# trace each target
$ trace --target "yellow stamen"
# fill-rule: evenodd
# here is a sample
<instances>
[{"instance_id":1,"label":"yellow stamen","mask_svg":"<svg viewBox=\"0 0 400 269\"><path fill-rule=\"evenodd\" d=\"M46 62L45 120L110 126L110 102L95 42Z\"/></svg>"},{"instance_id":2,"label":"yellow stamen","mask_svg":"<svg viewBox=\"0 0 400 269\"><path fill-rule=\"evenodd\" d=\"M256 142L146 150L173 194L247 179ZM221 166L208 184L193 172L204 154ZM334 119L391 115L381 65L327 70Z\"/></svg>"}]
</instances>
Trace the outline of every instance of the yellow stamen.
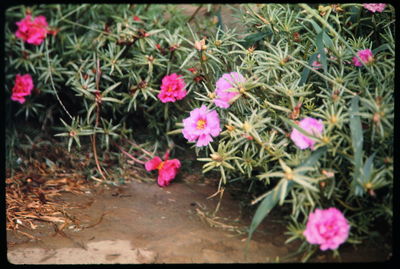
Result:
<instances>
[{"instance_id":1,"label":"yellow stamen","mask_svg":"<svg viewBox=\"0 0 400 269\"><path fill-rule=\"evenodd\" d=\"M164 162L161 162L157 167L156 169L161 170L163 168Z\"/></svg>"},{"instance_id":2,"label":"yellow stamen","mask_svg":"<svg viewBox=\"0 0 400 269\"><path fill-rule=\"evenodd\" d=\"M206 122L205 120L198 120L197 123L196 128L199 130L201 130L205 128Z\"/></svg>"}]
</instances>

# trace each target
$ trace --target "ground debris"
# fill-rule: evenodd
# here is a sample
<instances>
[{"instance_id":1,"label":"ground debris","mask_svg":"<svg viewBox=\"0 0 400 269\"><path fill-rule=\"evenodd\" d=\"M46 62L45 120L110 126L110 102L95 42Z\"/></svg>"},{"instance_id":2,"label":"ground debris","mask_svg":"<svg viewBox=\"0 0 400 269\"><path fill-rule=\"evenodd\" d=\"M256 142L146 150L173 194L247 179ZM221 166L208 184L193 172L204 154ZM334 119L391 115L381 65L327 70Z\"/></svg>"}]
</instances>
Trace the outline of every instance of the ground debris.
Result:
<instances>
[{"instance_id":1,"label":"ground debris","mask_svg":"<svg viewBox=\"0 0 400 269\"><path fill-rule=\"evenodd\" d=\"M222 222L222 218L216 216L212 216L208 213L199 209L200 208L196 208L196 213L199 218L204 222L212 227L214 227L229 231L235 232L239 234L244 234L245 232L243 228L236 225L232 225Z\"/></svg>"},{"instance_id":2,"label":"ground debris","mask_svg":"<svg viewBox=\"0 0 400 269\"><path fill-rule=\"evenodd\" d=\"M66 212L66 209L88 207L93 203L93 200L85 204L76 205L64 202L60 197L62 192L68 192L76 194L84 194L90 187L89 183L79 175L75 173L68 174L63 171L59 174L53 170L54 173L49 173L42 167L37 175L20 172L15 172L13 177L6 178L6 229L15 231L31 239L38 239L27 232L37 229L37 221L42 221L56 225L62 224L60 227L64 228L68 223L76 223L77 219ZM24 231L20 231L23 226Z\"/></svg>"}]
</instances>

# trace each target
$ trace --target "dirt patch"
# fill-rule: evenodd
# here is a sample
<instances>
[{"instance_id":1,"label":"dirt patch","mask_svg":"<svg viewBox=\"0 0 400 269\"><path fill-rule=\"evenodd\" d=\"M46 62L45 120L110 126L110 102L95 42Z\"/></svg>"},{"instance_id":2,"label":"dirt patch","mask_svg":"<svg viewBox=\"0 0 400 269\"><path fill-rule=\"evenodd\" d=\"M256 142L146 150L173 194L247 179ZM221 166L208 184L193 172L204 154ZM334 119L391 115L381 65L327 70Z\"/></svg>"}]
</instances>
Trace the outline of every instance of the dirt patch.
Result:
<instances>
[{"instance_id":1,"label":"dirt patch","mask_svg":"<svg viewBox=\"0 0 400 269\"><path fill-rule=\"evenodd\" d=\"M284 226L278 223L273 216L266 220L250 242L247 257L245 251L247 234L246 228L250 220L242 218L238 202L233 200L229 193L225 193L216 216L212 215L219 201L219 195L206 199L216 192L216 187L211 184L176 182L165 188L161 188L154 183L135 181L119 187L101 186L90 190L83 194L64 193L60 199L68 203L80 202L84 204L92 201L90 206L83 209L70 209L67 214L78 220L75 224L67 225L61 233L56 233L53 226L43 222L37 222L38 227L33 234L38 240L30 240L11 231L7 232L8 250L8 259L13 264L49 264L124 263L132 264L137 263L260 263L281 261L284 256L295 249L291 246L285 245ZM359 257L352 255L348 257L350 261L365 260L385 260L382 253L362 257L362 251L358 250ZM329 259L328 255L318 255L315 261L325 261ZM297 262L297 257L284 261Z\"/></svg>"},{"instance_id":2,"label":"dirt patch","mask_svg":"<svg viewBox=\"0 0 400 269\"><path fill-rule=\"evenodd\" d=\"M201 263L240 262L265 262L287 254L287 248L283 246L278 247L260 238L255 238L250 244L248 258L244 257L245 240L247 236L244 223L240 221L239 215L240 211L236 203L229 199L229 194L224 194L217 217L211 215L219 201L219 195L209 199L206 198L216 192L215 187L204 184L175 183L166 188L161 188L154 184L135 181L122 187L104 187L92 190L83 196L64 193L63 200L73 203L77 201L94 200L90 207L83 210L76 210L72 209L67 213L81 220L81 225L70 225L63 230L65 236L55 233L51 226L42 223L34 235L39 241L26 241L12 232L8 232L8 256L11 263L82 263L82 257L87 257L88 262L97 263L136 263L134 259L124 259L129 253L125 253L127 247L121 247L120 251L112 250L112 245L118 246L122 240L130 242L130 249L136 249L149 251L154 254L154 262L161 263ZM103 242L108 241L114 242L110 246L110 251L98 256L97 260L89 254L83 256L71 255L76 249L84 253L93 251L92 242ZM212 220L213 228L207 220ZM38 247L43 250L31 250ZM53 256L44 260L49 254ZM95 223L89 228L83 228ZM21 251L26 254L21 256Z\"/></svg>"}]
</instances>

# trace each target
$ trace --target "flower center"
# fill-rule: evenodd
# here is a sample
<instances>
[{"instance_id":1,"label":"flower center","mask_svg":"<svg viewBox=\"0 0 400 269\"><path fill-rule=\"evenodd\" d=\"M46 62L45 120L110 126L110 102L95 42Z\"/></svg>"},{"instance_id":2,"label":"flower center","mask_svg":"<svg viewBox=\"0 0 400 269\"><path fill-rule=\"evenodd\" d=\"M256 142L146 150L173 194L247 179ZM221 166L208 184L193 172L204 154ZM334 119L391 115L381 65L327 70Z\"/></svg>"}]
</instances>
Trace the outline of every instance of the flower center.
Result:
<instances>
[{"instance_id":1,"label":"flower center","mask_svg":"<svg viewBox=\"0 0 400 269\"><path fill-rule=\"evenodd\" d=\"M206 122L206 121L201 119L197 121L196 128L199 130L201 130L205 128Z\"/></svg>"},{"instance_id":2,"label":"flower center","mask_svg":"<svg viewBox=\"0 0 400 269\"><path fill-rule=\"evenodd\" d=\"M163 167L165 162L161 162L156 168L156 169L161 170Z\"/></svg>"},{"instance_id":3,"label":"flower center","mask_svg":"<svg viewBox=\"0 0 400 269\"><path fill-rule=\"evenodd\" d=\"M172 92L173 91L172 86L169 86L167 90L168 92Z\"/></svg>"}]
</instances>

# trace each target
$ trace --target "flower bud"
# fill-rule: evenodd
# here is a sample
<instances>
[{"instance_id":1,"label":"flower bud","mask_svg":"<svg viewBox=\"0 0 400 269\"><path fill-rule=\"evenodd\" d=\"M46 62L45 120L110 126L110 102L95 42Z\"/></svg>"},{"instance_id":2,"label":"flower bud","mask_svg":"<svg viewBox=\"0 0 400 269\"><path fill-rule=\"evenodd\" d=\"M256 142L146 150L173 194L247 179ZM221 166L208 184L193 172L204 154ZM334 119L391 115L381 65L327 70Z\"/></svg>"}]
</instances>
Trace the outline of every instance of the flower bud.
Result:
<instances>
[{"instance_id":1,"label":"flower bud","mask_svg":"<svg viewBox=\"0 0 400 269\"><path fill-rule=\"evenodd\" d=\"M214 99L216 96L215 92L212 92L208 94L208 96L210 99Z\"/></svg>"},{"instance_id":2,"label":"flower bud","mask_svg":"<svg viewBox=\"0 0 400 269\"><path fill-rule=\"evenodd\" d=\"M231 132L235 130L235 127L231 125L225 125L225 126L229 132Z\"/></svg>"},{"instance_id":3,"label":"flower bud","mask_svg":"<svg viewBox=\"0 0 400 269\"><path fill-rule=\"evenodd\" d=\"M199 41L195 41L194 46L196 49L200 51L205 44L205 39L203 39Z\"/></svg>"},{"instance_id":4,"label":"flower bud","mask_svg":"<svg viewBox=\"0 0 400 269\"><path fill-rule=\"evenodd\" d=\"M212 159L213 160L218 162L222 162L223 158L219 153L212 153L210 156Z\"/></svg>"},{"instance_id":5,"label":"flower bud","mask_svg":"<svg viewBox=\"0 0 400 269\"><path fill-rule=\"evenodd\" d=\"M252 127L247 121L245 121L242 126L243 130L248 133L248 131L249 133Z\"/></svg>"}]
</instances>

